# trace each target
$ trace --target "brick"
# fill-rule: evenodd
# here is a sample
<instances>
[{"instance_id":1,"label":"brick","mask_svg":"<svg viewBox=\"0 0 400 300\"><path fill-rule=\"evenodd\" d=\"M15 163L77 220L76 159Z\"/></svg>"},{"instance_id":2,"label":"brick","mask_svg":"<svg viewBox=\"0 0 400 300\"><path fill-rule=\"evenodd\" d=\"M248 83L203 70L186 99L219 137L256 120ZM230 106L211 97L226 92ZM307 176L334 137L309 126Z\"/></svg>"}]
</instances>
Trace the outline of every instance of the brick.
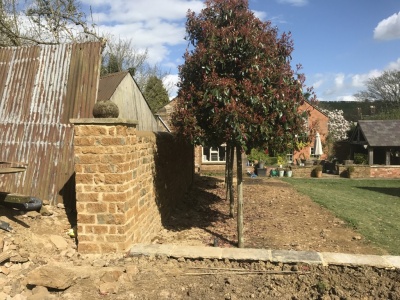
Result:
<instances>
[{"instance_id":1,"label":"brick","mask_svg":"<svg viewBox=\"0 0 400 300\"><path fill-rule=\"evenodd\" d=\"M94 179L93 177L94 182L96 185L100 184L104 184L105 180L105 178L104 174L94 174Z\"/></svg>"},{"instance_id":2,"label":"brick","mask_svg":"<svg viewBox=\"0 0 400 300\"><path fill-rule=\"evenodd\" d=\"M96 219L95 216L96 215L80 214L78 211L78 214L77 219L78 223L85 224L95 224Z\"/></svg>"},{"instance_id":3,"label":"brick","mask_svg":"<svg viewBox=\"0 0 400 300\"><path fill-rule=\"evenodd\" d=\"M77 202L76 205L76 210L81 213L86 213L86 203L84 202Z\"/></svg>"},{"instance_id":4,"label":"brick","mask_svg":"<svg viewBox=\"0 0 400 300\"><path fill-rule=\"evenodd\" d=\"M109 243L103 243L100 245L102 253L114 253L118 251L119 249L119 245L116 243L111 244Z\"/></svg>"},{"instance_id":5,"label":"brick","mask_svg":"<svg viewBox=\"0 0 400 300\"><path fill-rule=\"evenodd\" d=\"M96 145L92 145L94 146L87 146L78 148L77 152L82 154L83 155L98 154L102 154L109 153L109 151L107 148L98 146Z\"/></svg>"},{"instance_id":6,"label":"brick","mask_svg":"<svg viewBox=\"0 0 400 300\"><path fill-rule=\"evenodd\" d=\"M86 209L87 213L91 214L92 213L101 213L108 212L108 207L107 203L87 203L86 205Z\"/></svg>"},{"instance_id":7,"label":"brick","mask_svg":"<svg viewBox=\"0 0 400 300\"><path fill-rule=\"evenodd\" d=\"M78 133L79 136L101 136L106 135L108 134L108 130L107 126L91 125L80 125L78 129L79 132Z\"/></svg>"},{"instance_id":8,"label":"brick","mask_svg":"<svg viewBox=\"0 0 400 300\"><path fill-rule=\"evenodd\" d=\"M108 233L111 234L116 234L117 232L117 226L110 225L109 227L108 225L108 231L109 229Z\"/></svg>"},{"instance_id":9,"label":"brick","mask_svg":"<svg viewBox=\"0 0 400 300\"><path fill-rule=\"evenodd\" d=\"M95 139L94 137L80 136L76 136L74 139L74 146L90 146L94 145L95 141Z\"/></svg>"},{"instance_id":10,"label":"brick","mask_svg":"<svg viewBox=\"0 0 400 300\"><path fill-rule=\"evenodd\" d=\"M125 211L125 203L109 203L109 207L108 209L110 213L124 213Z\"/></svg>"},{"instance_id":11,"label":"brick","mask_svg":"<svg viewBox=\"0 0 400 300\"><path fill-rule=\"evenodd\" d=\"M91 164L93 165L83 165L82 168L82 173L94 173L98 172L98 166L95 164Z\"/></svg>"},{"instance_id":12,"label":"brick","mask_svg":"<svg viewBox=\"0 0 400 300\"><path fill-rule=\"evenodd\" d=\"M116 135L123 136L127 136L129 131L127 126L116 126Z\"/></svg>"},{"instance_id":13,"label":"brick","mask_svg":"<svg viewBox=\"0 0 400 300\"><path fill-rule=\"evenodd\" d=\"M79 241L80 242L93 242L95 240L95 236L94 235L80 234L82 235L78 235Z\"/></svg>"},{"instance_id":14,"label":"brick","mask_svg":"<svg viewBox=\"0 0 400 300\"><path fill-rule=\"evenodd\" d=\"M100 162L106 164L117 164L126 162L126 155L124 154L111 154L100 158Z\"/></svg>"},{"instance_id":15,"label":"brick","mask_svg":"<svg viewBox=\"0 0 400 300\"><path fill-rule=\"evenodd\" d=\"M99 193L92 192L90 193L76 193L76 196L77 202L96 202L101 201L101 194Z\"/></svg>"},{"instance_id":16,"label":"brick","mask_svg":"<svg viewBox=\"0 0 400 300\"><path fill-rule=\"evenodd\" d=\"M127 198L126 197L126 193L105 193L103 196L103 201L108 202L125 202Z\"/></svg>"},{"instance_id":17,"label":"brick","mask_svg":"<svg viewBox=\"0 0 400 300\"><path fill-rule=\"evenodd\" d=\"M79 155L75 155L75 164L94 164L98 163L101 158L98 157L100 156L93 154L77 154ZM77 151L79 150L74 150Z\"/></svg>"},{"instance_id":18,"label":"brick","mask_svg":"<svg viewBox=\"0 0 400 300\"><path fill-rule=\"evenodd\" d=\"M119 137L104 137L100 139L99 138L99 143L104 146L121 145L126 145L126 141L125 138Z\"/></svg>"},{"instance_id":19,"label":"brick","mask_svg":"<svg viewBox=\"0 0 400 300\"><path fill-rule=\"evenodd\" d=\"M107 236L106 237L106 241L109 242L125 242L125 236L123 235L109 235Z\"/></svg>"},{"instance_id":20,"label":"brick","mask_svg":"<svg viewBox=\"0 0 400 300\"><path fill-rule=\"evenodd\" d=\"M92 174L86 174L78 173L75 178L76 182L80 184L93 184L94 182L94 175Z\"/></svg>"},{"instance_id":21,"label":"brick","mask_svg":"<svg viewBox=\"0 0 400 300\"><path fill-rule=\"evenodd\" d=\"M105 179L104 183L107 184L122 184L130 180L127 178L130 176L127 174L121 174L107 173L109 174L105 174Z\"/></svg>"},{"instance_id":22,"label":"brick","mask_svg":"<svg viewBox=\"0 0 400 300\"><path fill-rule=\"evenodd\" d=\"M117 128L114 126L109 126L108 129L108 135L114 136L117 135Z\"/></svg>"},{"instance_id":23,"label":"brick","mask_svg":"<svg viewBox=\"0 0 400 300\"><path fill-rule=\"evenodd\" d=\"M91 187L94 192L111 193L116 192L116 187L112 185L96 185Z\"/></svg>"},{"instance_id":24,"label":"brick","mask_svg":"<svg viewBox=\"0 0 400 300\"><path fill-rule=\"evenodd\" d=\"M95 241L98 242L105 242L106 240L105 235L95 235Z\"/></svg>"},{"instance_id":25,"label":"brick","mask_svg":"<svg viewBox=\"0 0 400 300\"><path fill-rule=\"evenodd\" d=\"M102 224L119 225L123 225L125 224L125 220L126 218L124 214L99 214L95 217L97 217L97 220L98 224Z\"/></svg>"},{"instance_id":26,"label":"brick","mask_svg":"<svg viewBox=\"0 0 400 300\"><path fill-rule=\"evenodd\" d=\"M99 245L98 244L90 243L79 243L78 248L78 252L83 253L100 253L100 249L101 249Z\"/></svg>"}]
</instances>

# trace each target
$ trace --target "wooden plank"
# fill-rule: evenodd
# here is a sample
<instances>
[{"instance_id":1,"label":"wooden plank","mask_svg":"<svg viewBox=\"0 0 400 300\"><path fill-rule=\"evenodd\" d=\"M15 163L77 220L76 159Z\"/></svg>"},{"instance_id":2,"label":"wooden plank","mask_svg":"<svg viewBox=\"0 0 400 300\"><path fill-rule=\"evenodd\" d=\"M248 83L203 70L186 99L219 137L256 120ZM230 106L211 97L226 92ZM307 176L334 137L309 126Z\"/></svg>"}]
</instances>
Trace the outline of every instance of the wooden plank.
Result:
<instances>
[{"instance_id":1,"label":"wooden plank","mask_svg":"<svg viewBox=\"0 0 400 300\"><path fill-rule=\"evenodd\" d=\"M0 174L5 174L14 173L25 172L26 170L26 168L20 167L11 167L9 168L0 168Z\"/></svg>"}]
</instances>

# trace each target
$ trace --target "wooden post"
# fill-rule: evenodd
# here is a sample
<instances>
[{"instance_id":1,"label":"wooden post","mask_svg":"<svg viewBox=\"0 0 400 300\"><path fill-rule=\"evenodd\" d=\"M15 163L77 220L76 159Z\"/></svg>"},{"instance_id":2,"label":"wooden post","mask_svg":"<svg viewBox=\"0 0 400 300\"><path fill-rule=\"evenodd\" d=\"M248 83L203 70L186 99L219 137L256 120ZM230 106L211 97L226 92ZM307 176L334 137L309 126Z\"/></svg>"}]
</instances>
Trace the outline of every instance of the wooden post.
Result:
<instances>
[{"instance_id":1,"label":"wooden post","mask_svg":"<svg viewBox=\"0 0 400 300\"><path fill-rule=\"evenodd\" d=\"M369 147L368 149L369 161L369 165L373 165L373 153L374 155L373 147Z\"/></svg>"},{"instance_id":2,"label":"wooden post","mask_svg":"<svg viewBox=\"0 0 400 300\"><path fill-rule=\"evenodd\" d=\"M390 150L386 150L386 156L385 163L386 165L390 165L390 157L391 153Z\"/></svg>"},{"instance_id":3,"label":"wooden post","mask_svg":"<svg viewBox=\"0 0 400 300\"><path fill-rule=\"evenodd\" d=\"M238 247L240 248L244 248L243 227L243 181L242 166L241 149L238 145L238 147L236 147L237 167L237 199L238 197L237 204L237 221L238 241Z\"/></svg>"}]
</instances>

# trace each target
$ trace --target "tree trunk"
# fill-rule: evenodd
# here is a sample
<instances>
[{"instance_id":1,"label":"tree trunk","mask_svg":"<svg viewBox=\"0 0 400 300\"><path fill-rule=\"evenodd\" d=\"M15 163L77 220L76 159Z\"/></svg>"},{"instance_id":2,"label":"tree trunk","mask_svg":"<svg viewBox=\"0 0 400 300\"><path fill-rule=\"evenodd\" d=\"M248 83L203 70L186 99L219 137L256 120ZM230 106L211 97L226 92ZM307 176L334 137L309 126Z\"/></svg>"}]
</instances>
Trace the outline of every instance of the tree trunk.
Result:
<instances>
[{"instance_id":1,"label":"tree trunk","mask_svg":"<svg viewBox=\"0 0 400 300\"><path fill-rule=\"evenodd\" d=\"M230 147L228 144L226 147L226 155L225 172L225 180L226 196L226 200L230 200L229 197L230 196L229 191L229 174L230 156Z\"/></svg>"},{"instance_id":2,"label":"tree trunk","mask_svg":"<svg viewBox=\"0 0 400 300\"><path fill-rule=\"evenodd\" d=\"M233 218L234 216L234 199L233 180L233 172L234 158L234 154L235 148L232 146L230 146L229 149L230 154L229 155L230 159L229 163L228 178L229 178L228 185L229 192L230 210L230 217Z\"/></svg>"},{"instance_id":3,"label":"tree trunk","mask_svg":"<svg viewBox=\"0 0 400 300\"><path fill-rule=\"evenodd\" d=\"M243 192L242 171L242 164L241 151L240 147L236 147L237 165L237 221L238 243L238 247L240 248L244 248L243 229Z\"/></svg>"}]
</instances>

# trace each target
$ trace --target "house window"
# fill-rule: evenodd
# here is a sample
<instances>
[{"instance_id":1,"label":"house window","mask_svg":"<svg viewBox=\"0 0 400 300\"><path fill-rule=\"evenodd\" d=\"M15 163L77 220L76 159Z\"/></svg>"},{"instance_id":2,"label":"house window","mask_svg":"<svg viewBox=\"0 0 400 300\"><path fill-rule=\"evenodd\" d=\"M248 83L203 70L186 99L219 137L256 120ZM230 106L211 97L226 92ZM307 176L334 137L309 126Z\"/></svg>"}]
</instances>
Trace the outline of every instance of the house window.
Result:
<instances>
[{"instance_id":1,"label":"house window","mask_svg":"<svg viewBox=\"0 0 400 300\"><path fill-rule=\"evenodd\" d=\"M310 150L310 158L316 158L317 156L316 157L314 147L311 147Z\"/></svg>"},{"instance_id":2,"label":"house window","mask_svg":"<svg viewBox=\"0 0 400 300\"><path fill-rule=\"evenodd\" d=\"M287 154L286 157L287 157L287 161L289 164L293 163L293 150L292 152Z\"/></svg>"},{"instance_id":3,"label":"house window","mask_svg":"<svg viewBox=\"0 0 400 300\"><path fill-rule=\"evenodd\" d=\"M203 147L202 150L202 162L225 162L226 158L226 146L224 145L222 145L218 147Z\"/></svg>"}]
</instances>

